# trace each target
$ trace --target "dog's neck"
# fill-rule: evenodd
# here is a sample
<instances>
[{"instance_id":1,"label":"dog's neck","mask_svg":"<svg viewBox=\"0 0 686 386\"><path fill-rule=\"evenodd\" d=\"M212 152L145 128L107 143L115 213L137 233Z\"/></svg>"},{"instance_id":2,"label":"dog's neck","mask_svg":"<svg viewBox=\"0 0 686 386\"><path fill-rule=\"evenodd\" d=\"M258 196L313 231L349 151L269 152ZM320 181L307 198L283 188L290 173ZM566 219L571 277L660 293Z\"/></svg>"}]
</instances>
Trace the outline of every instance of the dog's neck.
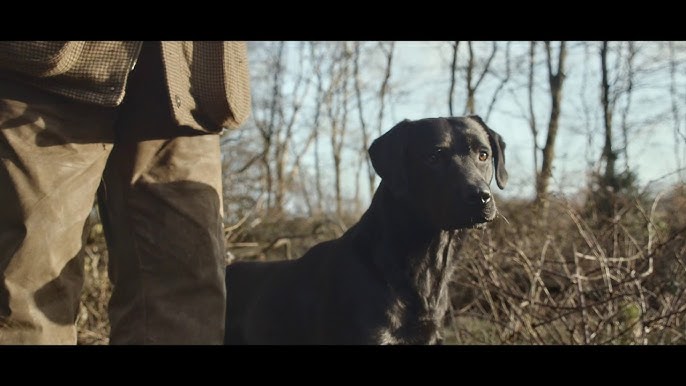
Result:
<instances>
[{"instance_id":1,"label":"dog's neck","mask_svg":"<svg viewBox=\"0 0 686 386\"><path fill-rule=\"evenodd\" d=\"M452 274L457 253L461 247L466 230L443 230L426 224L403 200L396 197L387 185L382 181L373 198L371 205L351 233L360 245L372 246L372 256L368 256L371 269L385 281L397 299L396 307L403 307L406 320L397 320L398 328L434 330L428 333L434 339L448 305L448 283ZM416 336L418 331L407 331L407 336Z\"/></svg>"}]
</instances>

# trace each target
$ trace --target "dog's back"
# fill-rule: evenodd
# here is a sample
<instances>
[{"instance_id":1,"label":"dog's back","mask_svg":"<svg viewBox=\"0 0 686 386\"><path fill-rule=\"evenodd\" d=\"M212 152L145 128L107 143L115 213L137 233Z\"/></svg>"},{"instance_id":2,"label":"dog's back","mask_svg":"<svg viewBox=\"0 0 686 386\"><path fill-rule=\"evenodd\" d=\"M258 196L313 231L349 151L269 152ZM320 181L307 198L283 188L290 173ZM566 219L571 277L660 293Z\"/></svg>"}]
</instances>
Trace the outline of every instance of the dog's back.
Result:
<instances>
[{"instance_id":1,"label":"dog's back","mask_svg":"<svg viewBox=\"0 0 686 386\"><path fill-rule=\"evenodd\" d=\"M379 343L373 339L377 334L367 331L386 322L384 312L389 297L379 284L370 278L370 273L355 254L347 247L349 235L345 235L340 239L326 241L315 246L299 259L288 261L256 262L235 262L226 267L227 304L225 344L362 344ZM357 321L358 315L364 315L364 320Z\"/></svg>"}]
</instances>

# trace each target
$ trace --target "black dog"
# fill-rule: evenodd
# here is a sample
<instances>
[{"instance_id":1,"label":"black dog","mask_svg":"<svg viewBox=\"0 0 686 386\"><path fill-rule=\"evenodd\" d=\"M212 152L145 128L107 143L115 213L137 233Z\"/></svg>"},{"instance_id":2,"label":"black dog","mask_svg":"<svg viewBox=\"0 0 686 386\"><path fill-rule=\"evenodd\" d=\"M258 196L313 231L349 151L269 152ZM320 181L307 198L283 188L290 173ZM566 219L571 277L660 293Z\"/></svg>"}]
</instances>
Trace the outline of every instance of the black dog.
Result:
<instances>
[{"instance_id":1,"label":"black dog","mask_svg":"<svg viewBox=\"0 0 686 386\"><path fill-rule=\"evenodd\" d=\"M477 116L464 117L435 118L401 122L375 141L369 151L373 166L382 179L369 208L358 223L337 239L317 244L298 260L270 262L239 262L229 265L226 272L227 304L225 344L434 344L439 340L439 329L448 305L447 285L465 230L493 220L497 210L488 185L494 174L499 188L504 188L507 180L502 139Z\"/></svg>"}]
</instances>

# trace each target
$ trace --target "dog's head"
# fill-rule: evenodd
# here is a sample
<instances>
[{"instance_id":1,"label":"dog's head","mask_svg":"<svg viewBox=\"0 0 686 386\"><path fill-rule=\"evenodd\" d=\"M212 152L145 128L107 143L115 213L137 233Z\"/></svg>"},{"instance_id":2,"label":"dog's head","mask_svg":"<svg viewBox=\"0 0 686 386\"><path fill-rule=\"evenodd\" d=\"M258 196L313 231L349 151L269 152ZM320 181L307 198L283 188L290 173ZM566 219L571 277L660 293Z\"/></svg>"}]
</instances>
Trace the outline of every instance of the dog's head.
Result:
<instances>
[{"instance_id":1,"label":"dog's head","mask_svg":"<svg viewBox=\"0 0 686 386\"><path fill-rule=\"evenodd\" d=\"M430 118L413 121L406 120L399 123L373 142L369 150L370 157L374 168L396 198L405 204L432 225L446 230L471 227L493 220L497 211L489 185L494 175L498 186L502 189L506 186L508 176L505 168L504 143L501 136L487 126L479 116Z\"/></svg>"}]
</instances>

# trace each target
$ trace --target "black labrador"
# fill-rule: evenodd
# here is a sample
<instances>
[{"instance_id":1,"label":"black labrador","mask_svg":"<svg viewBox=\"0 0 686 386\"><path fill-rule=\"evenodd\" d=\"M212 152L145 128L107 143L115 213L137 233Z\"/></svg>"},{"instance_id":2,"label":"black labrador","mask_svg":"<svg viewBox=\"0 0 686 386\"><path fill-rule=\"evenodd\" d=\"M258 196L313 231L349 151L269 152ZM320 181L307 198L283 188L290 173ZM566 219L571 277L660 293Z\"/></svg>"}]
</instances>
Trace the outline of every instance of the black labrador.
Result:
<instances>
[{"instance_id":1,"label":"black labrador","mask_svg":"<svg viewBox=\"0 0 686 386\"><path fill-rule=\"evenodd\" d=\"M466 229L479 226L494 219L497 209L488 185L494 174L499 187L504 189L507 179L502 138L477 116L404 120L374 141L369 150L372 165L382 179L369 208L358 222L339 238L316 245L301 258L289 261L261 262L235 262L226 268L227 302L225 344L434 344L439 342L440 327L449 302L447 285Z\"/></svg>"}]
</instances>

